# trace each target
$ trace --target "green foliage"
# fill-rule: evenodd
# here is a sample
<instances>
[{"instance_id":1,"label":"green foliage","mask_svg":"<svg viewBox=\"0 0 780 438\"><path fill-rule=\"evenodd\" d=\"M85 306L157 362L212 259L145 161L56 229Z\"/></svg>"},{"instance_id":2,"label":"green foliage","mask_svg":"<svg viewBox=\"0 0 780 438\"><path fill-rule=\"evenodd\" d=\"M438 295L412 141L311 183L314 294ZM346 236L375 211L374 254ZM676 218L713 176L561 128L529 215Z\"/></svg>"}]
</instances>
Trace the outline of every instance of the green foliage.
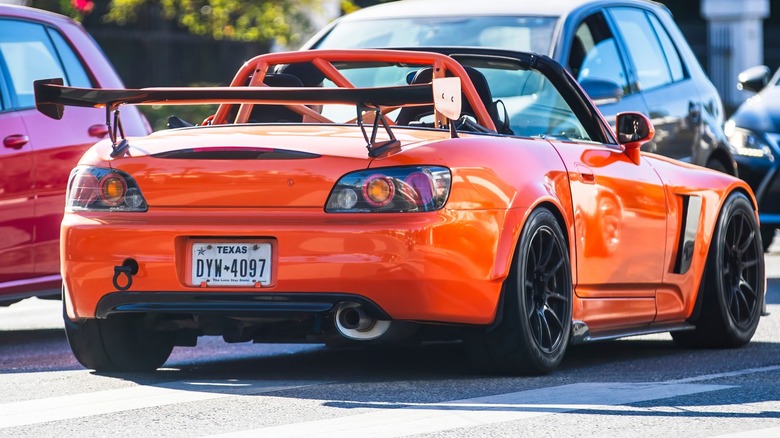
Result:
<instances>
[{"instance_id":1,"label":"green foliage","mask_svg":"<svg viewBox=\"0 0 780 438\"><path fill-rule=\"evenodd\" d=\"M308 12L317 10L320 2L313 0L275 0L255 1L233 0L161 0L153 3L158 4L163 16L174 20L194 34L210 37L219 40L223 39L250 42L275 40L284 45L300 41L309 28ZM150 3L150 0L112 0L104 20L121 24L135 20L137 11L142 7Z\"/></svg>"}]
</instances>

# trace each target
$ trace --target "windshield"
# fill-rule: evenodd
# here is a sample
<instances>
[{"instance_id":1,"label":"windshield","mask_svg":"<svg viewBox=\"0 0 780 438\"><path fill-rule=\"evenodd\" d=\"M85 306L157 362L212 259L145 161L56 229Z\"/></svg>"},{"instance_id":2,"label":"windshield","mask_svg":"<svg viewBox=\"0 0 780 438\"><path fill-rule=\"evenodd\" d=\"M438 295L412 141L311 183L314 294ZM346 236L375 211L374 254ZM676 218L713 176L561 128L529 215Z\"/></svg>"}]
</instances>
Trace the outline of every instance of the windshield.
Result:
<instances>
[{"instance_id":1,"label":"windshield","mask_svg":"<svg viewBox=\"0 0 780 438\"><path fill-rule=\"evenodd\" d=\"M486 16L477 17L444 17L398 18L358 21L344 21L337 24L317 45L318 49L343 48L431 47L436 46L484 47L550 54L554 28L558 17Z\"/></svg>"}]
</instances>

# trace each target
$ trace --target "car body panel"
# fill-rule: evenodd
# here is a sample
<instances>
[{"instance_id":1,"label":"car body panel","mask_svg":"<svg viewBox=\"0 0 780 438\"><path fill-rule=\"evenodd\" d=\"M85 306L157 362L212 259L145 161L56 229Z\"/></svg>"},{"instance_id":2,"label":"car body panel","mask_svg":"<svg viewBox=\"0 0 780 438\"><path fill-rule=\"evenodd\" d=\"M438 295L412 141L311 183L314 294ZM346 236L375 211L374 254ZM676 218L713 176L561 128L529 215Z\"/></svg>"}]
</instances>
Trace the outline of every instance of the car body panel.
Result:
<instances>
[{"instance_id":1,"label":"car body panel","mask_svg":"<svg viewBox=\"0 0 780 438\"><path fill-rule=\"evenodd\" d=\"M0 181L6 189L25 186L24 203L12 207L2 218L16 224L0 227L0 246L18 241L21 233L25 235L25 249L3 257L2 269L7 272L0 273L0 302L11 302L26 296L60 295L59 229L63 213L65 189L70 171L87 149L106 135L106 111L95 108L73 108L64 118L64 122L56 123L36 110L32 101L30 84L15 84L14 80L30 73L15 66L26 62L49 66L63 72L83 71L81 80L92 86L111 88L123 88L121 80L98 46L81 25L66 17L31 8L0 4L0 21L32 30L36 28L46 41L37 41L35 36L19 32L0 40L0 45L7 43L6 56L23 56L10 59L0 56L0 87L4 100L0 106L0 139L16 135L24 136L27 141L17 149L2 147ZM129 108L123 118L125 131L130 135L145 135L151 130L137 108ZM58 52L58 60L42 62L50 51ZM16 45L42 51L32 55ZM22 201L16 193L13 202Z\"/></svg>"},{"instance_id":2,"label":"car body panel","mask_svg":"<svg viewBox=\"0 0 780 438\"><path fill-rule=\"evenodd\" d=\"M0 150L0 158L2 162L0 169L0 176L4 182L0 196L0 225L4 238L0 240L0 278L3 282L13 281L33 276L34 267L33 258L33 243L34 229L33 222L28 219L34 215L35 204L33 162L33 158L29 148L22 145L18 149L9 147L4 144ZM26 130L22 119L15 113L5 112L0 114L0 127L4 135L4 143L11 137L26 137Z\"/></svg>"}]
</instances>

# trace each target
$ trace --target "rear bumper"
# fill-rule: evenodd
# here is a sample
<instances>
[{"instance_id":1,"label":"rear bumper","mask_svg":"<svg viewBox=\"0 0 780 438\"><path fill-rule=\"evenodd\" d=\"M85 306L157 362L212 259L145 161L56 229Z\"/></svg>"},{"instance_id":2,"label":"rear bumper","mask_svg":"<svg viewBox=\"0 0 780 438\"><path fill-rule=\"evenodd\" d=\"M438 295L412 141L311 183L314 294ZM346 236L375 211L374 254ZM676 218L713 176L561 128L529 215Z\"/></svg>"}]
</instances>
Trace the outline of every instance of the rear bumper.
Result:
<instances>
[{"instance_id":1,"label":"rear bumper","mask_svg":"<svg viewBox=\"0 0 780 438\"><path fill-rule=\"evenodd\" d=\"M321 211L303 210L280 213L253 209L209 210L196 211L151 211L141 214L108 214L94 215L67 213L62 224L61 250L66 310L70 319L104 317L113 312L135 313L160 312L239 314L243 313L328 312L334 303L347 296L350 301L366 302L386 319L449 323L488 324L493 321L514 245L512 234L502 235L506 210L444 211L414 214L330 215ZM188 243L199 239L261 239L274 241L273 276L270 287L206 287L187 285ZM113 285L114 268L129 258L137 262L138 270L129 289L118 293L118 286Z\"/></svg>"},{"instance_id":2,"label":"rear bumper","mask_svg":"<svg viewBox=\"0 0 780 438\"><path fill-rule=\"evenodd\" d=\"M262 318L294 318L300 316L325 316L333 311L337 304L343 302L352 302L360 304L369 315L377 319L387 320L391 317L374 303L362 297L348 294L321 293L317 294L296 293L280 294L228 294L206 293L152 292L112 292L102 297L98 303L95 316L102 319L117 314L135 313L165 315L205 315Z\"/></svg>"}]
</instances>

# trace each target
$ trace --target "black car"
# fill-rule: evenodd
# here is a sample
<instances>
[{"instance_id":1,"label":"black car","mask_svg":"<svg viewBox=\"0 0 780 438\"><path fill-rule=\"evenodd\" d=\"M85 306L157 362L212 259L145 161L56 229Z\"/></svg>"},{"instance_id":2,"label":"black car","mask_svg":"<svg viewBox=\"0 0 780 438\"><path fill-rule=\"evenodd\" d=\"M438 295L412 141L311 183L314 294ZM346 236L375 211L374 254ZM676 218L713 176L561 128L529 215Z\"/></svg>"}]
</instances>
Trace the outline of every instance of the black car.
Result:
<instances>
[{"instance_id":1,"label":"black car","mask_svg":"<svg viewBox=\"0 0 780 438\"><path fill-rule=\"evenodd\" d=\"M642 147L646 150L736 175L737 166L723 129L724 114L721 99L699 64L668 10L660 3L638 0L554 0L539 2L522 2L455 0L404 0L366 8L338 19L304 45L303 49L459 46L475 46L537 52L548 55L562 64L579 82L613 126L616 114L625 111L639 111L649 116L656 129L655 140Z\"/></svg>"},{"instance_id":2,"label":"black car","mask_svg":"<svg viewBox=\"0 0 780 438\"><path fill-rule=\"evenodd\" d=\"M758 201L762 235L765 251L772 242L776 229L780 228L780 85L780 69L772 76L769 68L765 66L756 66L741 73L738 77L738 89L757 93L740 106L735 113L725 124L725 131L735 151L739 170L739 176L748 182L754 191Z\"/></svg>"}]
</instances>

